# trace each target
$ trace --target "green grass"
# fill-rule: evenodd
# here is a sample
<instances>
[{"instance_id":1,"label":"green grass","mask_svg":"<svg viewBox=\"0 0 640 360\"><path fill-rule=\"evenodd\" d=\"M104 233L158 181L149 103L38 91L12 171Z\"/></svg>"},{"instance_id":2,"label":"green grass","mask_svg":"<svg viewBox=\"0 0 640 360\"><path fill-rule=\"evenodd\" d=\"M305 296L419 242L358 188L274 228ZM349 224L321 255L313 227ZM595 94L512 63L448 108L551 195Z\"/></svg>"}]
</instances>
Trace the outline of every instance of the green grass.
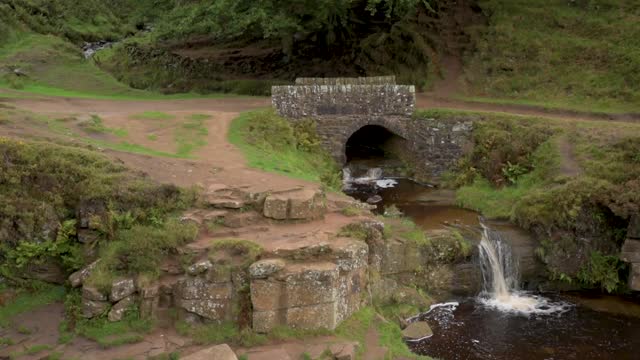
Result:
<instances>
[{"instance_id":1,"label":"green grass","mask_svg":"<svg viewBox=\"0 0 640 360\"><path fill-rule=\"evenodd\" d=\"M288 122L274 113L271 109L242 113L238 118L234 119L230 127L228 138L230 142L238 147L244 154L248 162L249 166L269 172L272 172L310 181L326 183L330 188L340 188L339 170L334 160L323 150L318 147L314 147L310 150L306 151L298 145L294 129Z\"/></svg>"},{"instance_id":2,"label":"green grass","mask_svg":"<svg viewBox=\"0 0 640 360\"><path fill-rule=\"evenodd\" d=\"M640 20L640 11L636 0L568 1L560 0L481 0L478 5L490 16L487 27L476 26L474 30L477 51L466 60L465 78L471 83L471 98L521 104L543 104L547 107L603 112L640 112L640 29L637 25Z\"/></svg>"},{"instance_id":3,"label":"green grass","mask_svg":"<svg viewBox=\"0 0 640 360\"><path fill-rule=\"evenodd\" d=\"M177 149L176 154L181 157L190 157L193 152L207 144L206 138L209 134L208 129L206 126L206 121L211 117L206 115L200 115L197 114L187 117L186 121L176 128L174 135L175 140L177 144Z\"/></svg>"},{"instance_id":4,"label":"green grass","mask_svg":"<svg viewBox=\"0 0 640 360\"><path fill-rule=\"evenodd\" d=\"M112 347L127 344L138 343L144 339L144 335L152 330L154 324L149 320L144 320L137 317L137 314L128 314L122 321L116 322L111 322L104 318L84 320L77 325L76 332L81 335L87 338L95 341L103 347Z\"/></svg>"},{"instance_id":5,"label":"green grass","mask_svg":"<svg viewBox=\"0 0 640 360\"><path fill-rule=\"evenodd\" d=\"M16 298L10 303L0 307L0 327L6 327L11 323L11 319L17 315L31 311L45 305L51 304L62 300L65 294L65 290L63 287L47 285L44 285L40 288L33 291L21 290Z\"/></svg>"},{"instance_id":6,"label":"green grass","mask_svg":"<svg viewBox=\"0 0 640 360\"><path fill-rule=\"evenodd\" d=\"M176 116L174 115L158 111L147 111L142 113L136 114L132 116L133 119L144 120L172 120L176 118Z\"/></svg>"},{"instance_id":7,"label":"green grass","mask_svg":"<svg viewBox=\"0 0 640 360\"><path fill-rule=\"evenodd\" d=\"M634 104L614 102L595 102L577 103L574 101L564 99L533 100L521 99L497 98L474 96L457 96L458 99L471 102L505 105L525 106L538 107L546 110L555 111L572 111L578 113L611 114L638 113L640 109Z\"/></svg>"},{"instance_id":8,"label":"green grass","mask_svg":"<svg viewBox=\"0 0 640 360\"><path fill-rule=\"evenodd\" d=\"M379 346L386 347L388 351L387 356L388 359L393 359L401 357L411 359L431 359L428 357L417 355L411 352L404 341L402 336L400 327L395 323L391 321L384 321L377 319L377 314L375 309L369 306L361 309L339 325L335 332L337 336L345 339L358 341L361 345L358 349L358 356L362 356L366 342L365 340L367 333L371 327L374 327L378 333Z\"/></svg>"},{"instance_id":9,"label":"green grass","mask_svg":"<svg viewBox=\"0 0 640 360\"><path fill-rule=\"evenodd\" d=\"M99 116L95 115L91 115L91 119L86 122L80 124L80 127L84 130L90 133L105 134L112 134L118 137L125 137L129 134L125 129L117 128L110 128L105 126L103 120Z\"/></svg>"}]
</instances>

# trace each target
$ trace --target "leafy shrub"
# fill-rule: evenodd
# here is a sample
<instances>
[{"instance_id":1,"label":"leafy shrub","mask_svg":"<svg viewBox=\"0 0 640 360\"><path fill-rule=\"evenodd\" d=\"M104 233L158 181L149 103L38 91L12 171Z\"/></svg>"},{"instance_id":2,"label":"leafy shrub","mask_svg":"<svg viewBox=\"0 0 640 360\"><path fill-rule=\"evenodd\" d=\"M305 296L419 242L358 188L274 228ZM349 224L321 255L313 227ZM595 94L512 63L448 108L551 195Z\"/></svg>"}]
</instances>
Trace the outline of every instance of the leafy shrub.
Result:
<instances>
[{"instance_id":1,"label":"leafy shrub","mask_svg":"<svg viewBox=\"0 0 640 360\"><path fill-rule=\"evenodd\" d=\"M605 255L598 251L593 251L590 255L589 262L583 265L577 275L578 280L588 286L598 286L610 293L622 289L625 285L624 279L619 275L626 270L626 266L617 256L609 255Z\"/></svg>"}]
</instances>

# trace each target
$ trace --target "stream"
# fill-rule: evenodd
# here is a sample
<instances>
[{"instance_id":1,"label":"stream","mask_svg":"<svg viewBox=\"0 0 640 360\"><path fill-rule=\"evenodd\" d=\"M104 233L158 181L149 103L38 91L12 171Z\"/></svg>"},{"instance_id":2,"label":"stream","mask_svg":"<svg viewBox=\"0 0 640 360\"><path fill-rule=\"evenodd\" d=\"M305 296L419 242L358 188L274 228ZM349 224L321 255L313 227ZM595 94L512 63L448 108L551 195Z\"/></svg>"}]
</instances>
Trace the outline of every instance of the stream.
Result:
<instances>
[{"instance_id":1,"label":"stream","mask_svg":"<svg viewBox=\"0 0 640 360\"><path fill-rule=\"evenodd\" d=\"M376 204L378 213L383 213L386 206L394 205L404 214L425 230L432 230L450 226L473 228L479 233L477 241L478 250L474 264L482 269L483 281L482 290L474 296L453 296L445 303L433 305L431 310L410 320L423 320L428 322L435 334L431 337L415 342L408 342L409 347L416 353L442 359L574 359L578 360L599 359L640 359L640 299L638 295L626 297L584 292L564 293L538 292L536 285L542 269L534 254L537 243L527 232L509 223L488 221L481 224L478 213L453 206L454 192L440 190L405 179L385 179L379 170L369 169L366 173L355 176L347 171L345 177L345 192L361 200Z\"/></svg>"}]
</instances>

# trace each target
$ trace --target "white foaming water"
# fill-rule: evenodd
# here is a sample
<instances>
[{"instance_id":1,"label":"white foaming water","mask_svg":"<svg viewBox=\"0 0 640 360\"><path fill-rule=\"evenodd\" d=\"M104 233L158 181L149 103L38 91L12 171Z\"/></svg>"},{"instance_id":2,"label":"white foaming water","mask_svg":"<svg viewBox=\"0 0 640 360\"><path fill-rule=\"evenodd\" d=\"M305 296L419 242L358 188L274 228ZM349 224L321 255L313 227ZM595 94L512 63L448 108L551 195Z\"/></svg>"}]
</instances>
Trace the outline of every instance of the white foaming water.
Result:
<instances>
[{"instance_id":1,"label":"white foaming water","mask_svg":"<svg viewBox=\"0 0 640 360\"><path fill-rule=\"evenodd\" d=\"M343 168L343 190L349 190L353 188L353 184L362 185L370 185L375 186L379 188L389 188L393 187L397 185L397 181L392 179L386 179L382 177L383 173L382 169L378 168L372 168L368 169L366 175L359 177L353 177L352 170L348 167Z\"/></svg>"},{"instance_id":2,"label":"white foaming water","mask_svg":"<svg viewBox=\"0 0 640 360\"><path fill-rule=\"evenodd\" d=\"M516 313L524 315L563 313L569 310L572 305L564 302L552 302L542 296L534 295L518 290L518 264L512 255L509 245L500 238L499 234L491 230L482 223L482 237L479 246L481 267L484 284L484 289L478 300L484 305L502 311Z\"/></svg>"}]
</instances>

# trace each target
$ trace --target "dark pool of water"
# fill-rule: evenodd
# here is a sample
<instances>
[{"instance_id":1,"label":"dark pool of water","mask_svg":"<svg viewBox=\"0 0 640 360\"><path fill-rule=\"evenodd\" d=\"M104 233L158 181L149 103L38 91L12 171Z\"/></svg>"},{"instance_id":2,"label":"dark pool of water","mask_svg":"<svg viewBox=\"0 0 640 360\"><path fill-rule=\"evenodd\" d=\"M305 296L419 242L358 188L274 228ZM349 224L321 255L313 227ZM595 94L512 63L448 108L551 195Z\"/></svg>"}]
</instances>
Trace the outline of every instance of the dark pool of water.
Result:
<instances>
[{"instance_id":1,"label":"dark pool of water","mask_svg":"<svg viewBox=\"0 0 640 360\"><path fill-rule=\"evenodd\" d=\"M432 337L416 343L409 343L410 348L417 353L443 359L518 359L522 360L555 359L597 360L604 359L640 359L640 318L594 310L581 305L572 305L566 313L552 315L534 315L526 316L507 313L484 307L473 299L466 299L453 311L438 309L419 317L429 323L435 333ZM571 301L558 295L552 297L551 301ZM630 301L627 305L639 307L636 303Z\"/></svg>"},{"instance_id":2,"label":"dark pool of water","mask_svg":"<svg viewBox=\"0 0 640 360\"><path fill-rule=\"evenodd\" d=\"M567 303L566 312L549 315L518 315L486 307L474 298L459 299L460 305L452 312L442 308L420 316L430 324L434 333L432 337L409 345L414 352L446 360L455 359L535 360L542 359L555 360L574 359L578 360L605 359L640 359L640 295L633 298L576 293L557 295L543 295L552 301ZM395 188L379 189L368 187L356 188L352 195L364 201L372 195L381 195L383 199L378 205L378 212L382 213L386 206L395 205L406 215L427 231L453 224L475 227L479 224L478 213L455 207L453 193L435 189L407 180L399 180ZM490 226L508 239L514 251L520 258L521 270L531 269L530 273L537 273L536 266L540 266L533 253L537 243L530 235L512 224L495 222L489 222Z\"/></svg>"}]
</instances>

